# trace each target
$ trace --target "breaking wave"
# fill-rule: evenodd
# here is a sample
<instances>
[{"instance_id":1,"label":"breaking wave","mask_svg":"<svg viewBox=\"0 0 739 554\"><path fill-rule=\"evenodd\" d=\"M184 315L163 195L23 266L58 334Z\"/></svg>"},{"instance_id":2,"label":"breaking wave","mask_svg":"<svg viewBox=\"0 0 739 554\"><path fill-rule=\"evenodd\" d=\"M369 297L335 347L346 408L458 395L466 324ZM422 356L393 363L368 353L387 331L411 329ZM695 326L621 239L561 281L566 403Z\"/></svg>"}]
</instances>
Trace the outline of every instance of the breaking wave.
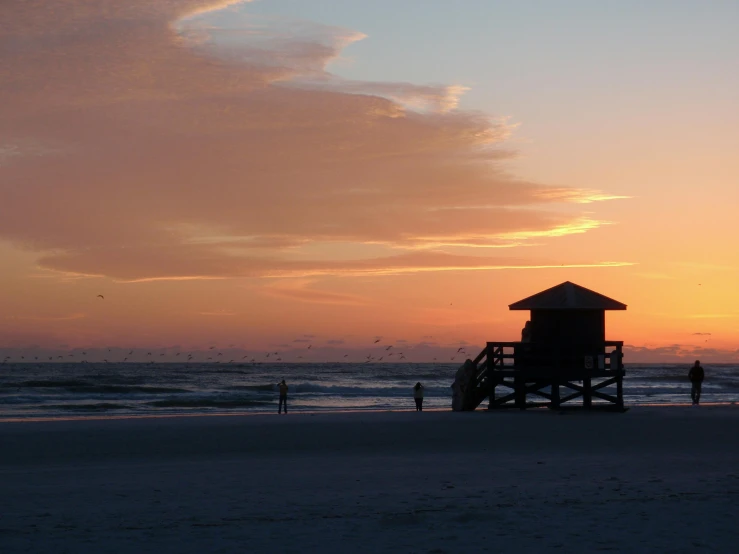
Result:
<instances>
[{"instance_id":1,"label":"breaking wave","mask_svg":"<svg viewBox=\"0 0 739 554\"><path fill-rule=\"evenodd\" d=\"M48 410L78 411L91 412L101 412L115 410L122 410L129 409L130 406L112 403L94 403L90 404L72 404L50 405L43 405L41 409Z\"/></svg>"},{"instance_id":2,"label":"breaking wave","mask_svg":"<svg viewBox=\"0 0 739 554\"><path fill-rule=\"evenodd\" d=\"M246 399L213 399L201 398L199 399L167 399L146 403L150 406L161 408L239 408L263 406L269 403L265 401Z\"/></svg>"}]
</instances>

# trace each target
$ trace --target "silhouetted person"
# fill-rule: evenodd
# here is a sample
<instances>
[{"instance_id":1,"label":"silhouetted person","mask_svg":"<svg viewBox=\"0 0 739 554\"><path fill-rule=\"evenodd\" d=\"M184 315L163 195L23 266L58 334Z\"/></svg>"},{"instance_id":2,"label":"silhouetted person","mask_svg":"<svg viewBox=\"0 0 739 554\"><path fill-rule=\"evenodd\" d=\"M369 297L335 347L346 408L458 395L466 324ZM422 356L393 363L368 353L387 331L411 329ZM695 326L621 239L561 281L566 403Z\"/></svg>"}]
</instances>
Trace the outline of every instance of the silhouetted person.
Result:
<instances>
[{"instance_id":1,"label":"silhouetted person","mask_svg":"<svg viewBox=\"0 0 739 554\"><path fill-rule=\"evenodd\" d=\"M424 394L424 389L423 385L418 381L414 387L414 392L413 394L416 407L416 411L422 411L423 400Z\"/></svg>"},{"instance_id":2,"label":"silhouetted person","mask_svg":"<svg viewBox=\"0 0 739 554\"><path fill-rule=\"evenodd\" d=\"M532 343L533 337L533 323L528 319L521 331L521 343L515 350L515 364L521 367L525 367L532 364L532 358L534 346Z\"/></svg>"},{"instance_id":3,"label":"silhouetted person","mask_svg":"<svg viewBox=\"0 0 739 554\"><path fill-rule=\"evenodd\" d=\"M525 322L525 325L521 332L521 342L526 343L531 342L532 338L532 325L530 320Z\"/></svg>"},{"instance_id":4,"label":"silhouetted person","mask_svg":"<svg viewBox=\"0 0 739 554\"><path fill-rule=\"evenodd\" d=\"M696 360L694 366L689 370L688 377L692 384L691 393L691 397L693 405L699 405L702 383L704 379L704 370L701 366L699 360Z\"/></svg>"},{"instance_id":5,"label":"silhouetted person","mask_svg":"<svg viewBox=\"0 0 739 554\"><path fill-rule=\"evenodd\" d=\"M279 389L279 393L278 414L282 413L281 412L284 406L284 413L287 414L287 396L288 388L284 379L278 385Z\"/></svg>"}]
</instances>

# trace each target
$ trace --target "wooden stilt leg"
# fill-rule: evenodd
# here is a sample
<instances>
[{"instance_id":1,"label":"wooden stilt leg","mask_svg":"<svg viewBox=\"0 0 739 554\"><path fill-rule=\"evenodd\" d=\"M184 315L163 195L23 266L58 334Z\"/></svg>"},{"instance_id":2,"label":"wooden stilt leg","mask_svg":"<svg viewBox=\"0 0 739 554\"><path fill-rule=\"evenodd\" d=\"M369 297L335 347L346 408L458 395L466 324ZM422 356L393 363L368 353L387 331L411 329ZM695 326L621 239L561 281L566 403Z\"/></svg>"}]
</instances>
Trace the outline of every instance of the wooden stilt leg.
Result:
<instances>
[{"instance_id":1,"label":"wooden stilt leg","mask_svg":"<svg viewBox=\"0 0 739 554\"><path fill-rule=\"evenodd\" d=\"M560 405L560 387L558 379L553 379L551 386L551 409L559 409Z\"/></svg>"},{"instance_id":2,"label":"wooden stilt leg","mask_svg":"<svg viewBox=\"0 0 739 554\"><path fill-rule=\"evenodd\" d=\"M498 384L497 380L495 377L491 377L491 383L489 399L489 405L488 409L492 409L494 406L496 395L496 388Z\"/></svg>"},{"instance_id":3,"label":"wooden stilt leg","mask_svg":"<svg viewBox=\"0 0 739 554\"><path fill-rule=\"evenodd\" d=\"M522 377L514 377L515 395L515 404L517 408L521 409L525 409L526 405L526 400L525 383Z\"/></svg>"}]
</instances>

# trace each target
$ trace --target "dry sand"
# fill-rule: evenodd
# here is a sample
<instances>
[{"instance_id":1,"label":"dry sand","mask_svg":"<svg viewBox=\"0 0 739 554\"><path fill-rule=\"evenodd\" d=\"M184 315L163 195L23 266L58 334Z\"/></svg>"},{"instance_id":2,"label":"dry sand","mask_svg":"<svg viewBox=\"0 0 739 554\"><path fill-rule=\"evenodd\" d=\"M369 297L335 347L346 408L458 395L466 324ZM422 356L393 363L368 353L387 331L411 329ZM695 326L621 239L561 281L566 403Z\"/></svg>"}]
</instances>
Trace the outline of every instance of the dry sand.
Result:
<instances>
[{"instance_id":1,"label":"dry sand","mask_svg":"<svg viewBox=\"0 0 739 554\"><path fill-rule=\"evenodd\" d=\"M194 552L284 553L331 552L473 553L478 552L738 552L739 546L739 411L735 407L632 408L628 413L557 413L546 411L483 413L424 412L225 417L0 423L0 553L22 552Z\"/></svg>"}]
</instances>

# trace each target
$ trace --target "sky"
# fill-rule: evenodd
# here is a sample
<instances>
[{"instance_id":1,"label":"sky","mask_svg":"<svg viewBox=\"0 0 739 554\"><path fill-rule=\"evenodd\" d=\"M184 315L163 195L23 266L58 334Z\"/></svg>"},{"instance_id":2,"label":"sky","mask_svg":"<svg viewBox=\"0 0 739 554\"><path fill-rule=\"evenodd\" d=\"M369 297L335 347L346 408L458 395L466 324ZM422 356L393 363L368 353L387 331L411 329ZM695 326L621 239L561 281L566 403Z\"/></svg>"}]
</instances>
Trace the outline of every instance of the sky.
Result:
<instances>
[{"instance_id":1,"label":"sky","mask_svg":"<svg viewBox=\"0 0 739 554\"><path fill-rule=\"evenodd\" d=\"M361 353L376 343L402 345L420 361L492 340L517 340L527 314L507 310L511 303L569 279L629 305L627 311L607 314L607 338L628 344L626 361L739 360L739 217L739 140L738 3L729 1L490 1L230 0L31 0L2 7L0 18L0 352L33 357L85 349L97 352L156 349L167 356L216 346L237 352L284 351L286 361Z\"/></svg>"}]
</instances>

